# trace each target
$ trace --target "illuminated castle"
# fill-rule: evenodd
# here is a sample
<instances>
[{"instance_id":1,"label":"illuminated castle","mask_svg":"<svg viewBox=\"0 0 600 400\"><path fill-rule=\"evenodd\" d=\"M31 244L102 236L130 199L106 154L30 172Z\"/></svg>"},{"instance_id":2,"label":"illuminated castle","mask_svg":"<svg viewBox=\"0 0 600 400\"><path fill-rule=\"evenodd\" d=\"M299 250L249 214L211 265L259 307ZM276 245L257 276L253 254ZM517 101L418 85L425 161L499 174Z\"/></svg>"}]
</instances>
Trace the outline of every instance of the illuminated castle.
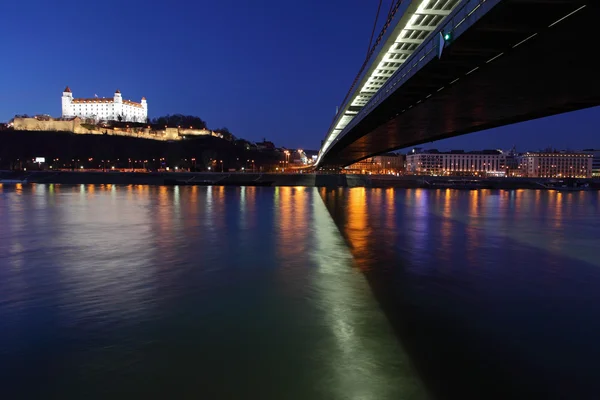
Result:
<instances>
[{"instance_id":1,"label":"illuminated castle","mask_svg":"<svg viewBox=\"0 0 600 400\"><path fill-rule=\"evenodd\" d=\"M128 100L123 100L120 91L116 90L113 98L74 98L68 85L63 92L62 97L62 116L68 118L78 116L82 118L90 118L99 121L103 121L118 120L128 122L146 122L148 113L147 102L144 96L139 103Z\"/></svg>"}]
</instances>

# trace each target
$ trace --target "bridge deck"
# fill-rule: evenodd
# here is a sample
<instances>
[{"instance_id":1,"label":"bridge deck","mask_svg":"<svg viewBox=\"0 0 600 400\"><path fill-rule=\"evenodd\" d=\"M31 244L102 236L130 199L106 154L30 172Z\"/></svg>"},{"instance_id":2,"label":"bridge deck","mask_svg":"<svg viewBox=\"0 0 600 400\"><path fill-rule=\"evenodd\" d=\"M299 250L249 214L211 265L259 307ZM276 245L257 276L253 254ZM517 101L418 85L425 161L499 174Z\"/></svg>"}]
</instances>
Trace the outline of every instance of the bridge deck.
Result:
<instances>
[{"instance_id":1,"label":"bridge deck","mask_svg":"<svg viewBox=\"0 0 600 400\"><path fill-rule=\"evenodd\" d=\"M379 153L490 128L593 106L600 105L600 87L595 60L597 51L592 44L592 32L598 16L598 2L571 0L504 0L491 9L445 49L440 60L436 56L362 118L356 120L324 156L321 165L332 164L345 165ZM586 7L555 24L554 23L587 3Z\"/></svg>"}]
</instances>

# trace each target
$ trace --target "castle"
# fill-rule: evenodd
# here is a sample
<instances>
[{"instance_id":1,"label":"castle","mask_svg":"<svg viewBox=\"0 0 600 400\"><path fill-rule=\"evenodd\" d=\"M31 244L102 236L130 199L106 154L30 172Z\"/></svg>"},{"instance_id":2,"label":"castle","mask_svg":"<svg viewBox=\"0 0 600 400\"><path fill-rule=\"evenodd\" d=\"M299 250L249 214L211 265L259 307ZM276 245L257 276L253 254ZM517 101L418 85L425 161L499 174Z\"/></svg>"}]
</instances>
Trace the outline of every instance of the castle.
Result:
<instances>
[{"instance_id":1,"label":"castle","mask_svg":"<svg viewBox=\"0 0 600 400\"><path fill-rule=\"evenodd\" d=\"M86 119L93 119L97 121L109 121L140 122L144 123L147 121L148 111L147 102L144 96L139 103L128 100L123 100L120 92L117 88L113 98L74 98L68 85L63 92L62 97L62 117L67 118L78 117Z\"/></svg>"}]
</instances>

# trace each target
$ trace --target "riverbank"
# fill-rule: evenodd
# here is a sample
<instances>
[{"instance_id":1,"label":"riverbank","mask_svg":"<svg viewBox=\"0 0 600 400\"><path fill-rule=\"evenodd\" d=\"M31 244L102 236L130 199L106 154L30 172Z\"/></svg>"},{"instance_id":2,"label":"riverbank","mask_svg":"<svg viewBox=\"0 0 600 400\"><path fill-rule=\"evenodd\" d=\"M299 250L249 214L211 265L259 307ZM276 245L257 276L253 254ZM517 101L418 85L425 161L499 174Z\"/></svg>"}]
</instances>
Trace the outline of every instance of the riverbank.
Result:
<instances>
[{"instance_id":1,"label":"riverbank","mask_svg":"<svg viewBox=\"0 0 600 400\"><path fill-rule=\"evenodd\" d=\"M335 174L285 174L255 173L211 173L167 172L145 173L134 172L50 171L0 171L0 180L24 180L28 183L81 184L130 184L153 185L215 185L238 186L294 186L317 187L377 187L415 188L514 189L547 189L552 180L548 179L526 178L490 178L480 179L448 177L386 176ZM587 183L591 189L600 189L600 180L577 180L578 185Z\"/></svg>"},{"instance_id":2,"label":"riverbank","mask_svg":"<svg viewBox=\"0 0 600 400\"><path fill-rule=\"evenodd\" d=\"M0 180L24 180L28 183L81 184L130 184L153 185L206 185L210 184L217 185L240 186L277 186L338 187L370 186L368 180L365 176L336 174L327 175L323 174L280 174L258 173L222 173L156 172L150 173L130 172L52 171L13 171L0 171Z\"/></svg>"}]
</instances>

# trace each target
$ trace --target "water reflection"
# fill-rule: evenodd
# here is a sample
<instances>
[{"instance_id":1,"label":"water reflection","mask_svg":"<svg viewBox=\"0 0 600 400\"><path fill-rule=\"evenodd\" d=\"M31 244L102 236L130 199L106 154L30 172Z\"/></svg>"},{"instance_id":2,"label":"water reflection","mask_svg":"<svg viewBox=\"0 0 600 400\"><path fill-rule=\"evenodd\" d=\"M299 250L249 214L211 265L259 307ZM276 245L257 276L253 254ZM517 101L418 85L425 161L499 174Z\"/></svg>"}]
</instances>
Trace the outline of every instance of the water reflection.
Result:
<instances>
[{"instance_id":1,"label":"water reflection","mask_svg":"<svg viewBox=\"0 0 600 400\"><path fill-rule=\"evenodd\" d=\"M198 393L207 398L390 399L424 397L415 370L437 398L592 398L582 391L596 383L594 360L600 355L594 339L600 330L595 318L600 309L600 262L597 255L599 193L562 194L538 191L491 191L277 188L165 187L102 185L25 185L20 188L4 186L0 195L0 360L0 383L6 398L108 398L127 393L135 397L185 398ZM575 389L564 382L578 381Z\"/></svg>"},{"instance_id":2,"label":"water reflection","mask_svg":"<svg viewBox=\"0 0 600 400\"><path fill-rule=\"evenodd\" d=\"M428 205L430 192L422 190L411 189L406 191L405 203L413 208L414 212L413 217L406 221L411 224L407 226L411 233L410 238L412 242L412 245L417 254L422 253L425 257L426 241L429 234L428 227Z\"/></svg>"},{"instance_id":3,"label":"water reflection","mask_svg":"<svg viewBox=\"0 0 600 400\"><path fill-rule=\"evenodd\" d=\"M453 231L452 221L451 217L452 213L452 197L453 191L446 189L446 191L438 190L442 198L441 200L443 204L442 213L443 218L440 231L441 236L440 243L441 247L444 252L449 252L451 244Z\"/></svg>"},{"instance_id":4,"label":"water reflection","mask_svg":"<svg viewBox=\"0 0 600 400\"><path fill-rule=\"evenodd\" d=\"M477 258L477 250L480 245L480 236L482 235L481 220L483 216L479 214L481 209L480 200L480 191L476 190L469 191L468 210L468 218L465 231L466 237L465 245L466 243L465 254L469 263L474 266L478 265Z\"/></svg>"},{"instance_id":5,"label":"water reflection","mask_svg":"<svg viewBox=\"0 0 600 400\"><path fill-rule=\"evenodd\" d=\"M586 332L600 332L594 316L600 309L600 298L595 288L600 282L600 260L594 256L599 230L600 216L597 212L599 193L565 193L521 190L514 191L396 190L393 223L381 220L381 210L385 207L376 191L367 191L366 201L362 201L361 191L345 190L321 190L321 195L332 217L348 242L357 266L365 275L374 294L426 383L438 398L471 398L504 399L508 398L555 399L570 397L577 391L579 398L588 398L599 389L586 353L593 349L595 357L600 355L593 339L582 331L575 333L568 326L586 326ZM569 381L576 375L581 386L556 383ZM546 354L552 354L554 362L548 364ZM389 237L396 237L392 243L385 243ZM528 376L525 381L514 377Z\"/></svg>"},{"instance_id":6,"label":"water reflection","mask_svg":"<svg viewBox=\"0 0 600 400\"><path fill-rule=\"evenodd\" d=\"M278 187L275 191L274 196L275 214L275 218L273 222L275 227L279 233L278 235L279 243L278 248L281 251L297 253L298 249L293 250L294 244L299 242L294 240L296 235L302 235L305 230L305 226L302 225L296 228L293 224L293 220L295 209L295 200L293 200L291 187Z\"/></svg>"},{"instance_id":7,"label":"water reflection","mask_svg":"<svg viewBox=\"0 0 600 400\"><path fill-rule=\"evenodd\" d=\"M327 325L334 335L334 346L323 347L322 351L326 351L330 374L326 379L334 390L334 398L371 399L394 399L399 398L422 399L426 397L423 388L415 375L406 354L395 338L384 316L379 312L365 279L352 270L354 262L346 250L346 246L343 241L337 234L337 229L329 217L327 210L321 201L312 201L312 232L314 239L311 256L318 266L318 273L315 277L319 305L326 314ZM368 244L363 235L359 235L359 230L365 228L365 188L349 189L349 203L346 233L353 245L353 255L363 253ZM335 198L337 191L324 192L326 203L329 195ZM377 201L381 203L381 196L377 196Z\"/></svg>"},{"instance_id":8,"label":"water reflection","mask_svg":"<svg viewBox=\"0 0 600 400\"><path fill-rule=\"evenodd\" d=\"M344 231L348 238L355 257L360 260L367 256L369 246L370 228L367 224L367 220L368 216L366 206L366 188L353 188L348 190L348 199L347 220ZM365 265L359 262L359 266Z\"/></svg>"},{"instance_id":9,"label":"water reflection","mask_svg":"<svg viewBox=\"0 0 600 400\"><path fill-rule=\"evenodd\" d=\"M0 384L8 397L107 398L127 392L133 397L185 397L194 392L212 398L384 399L389 398L423 398L423 392L389 323L378 307L364 276L359 273L345 243L329 216L316 188L153 187L136 185L41 185L3 189L0 199L0 329ZM355 208L347 224L353 238L361 238L364 253L374 243L368 236L368 197L364 188L353 193ZM378 223L392 230L394 192L380 192L376 201L382 206ZM34 385L26 385L32 375L39 377Z\"/></svg>"}]
</instances>

